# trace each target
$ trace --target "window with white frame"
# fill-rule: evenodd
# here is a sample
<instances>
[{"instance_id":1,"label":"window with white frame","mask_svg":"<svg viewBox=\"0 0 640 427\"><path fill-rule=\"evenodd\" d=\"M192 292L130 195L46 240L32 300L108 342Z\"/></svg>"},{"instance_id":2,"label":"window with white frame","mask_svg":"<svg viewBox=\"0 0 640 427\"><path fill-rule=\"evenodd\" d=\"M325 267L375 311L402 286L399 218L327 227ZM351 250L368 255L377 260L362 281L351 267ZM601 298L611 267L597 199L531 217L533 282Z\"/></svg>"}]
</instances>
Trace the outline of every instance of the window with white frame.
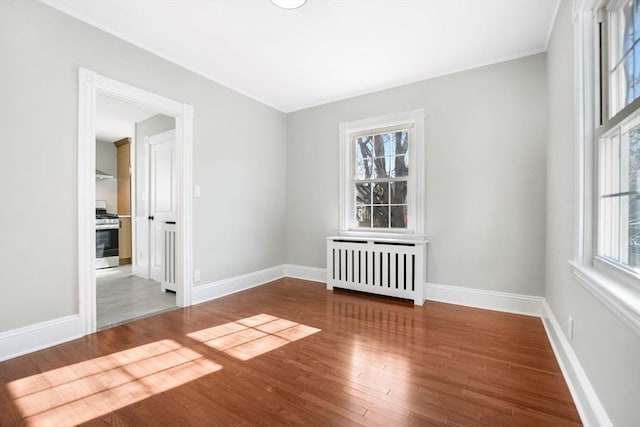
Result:
<instances>
[{"instance_id":1,"label":"window with white frame","mask_svg":"<svg viewBox=\"0 0 640 427\"><path fill-rule=\"evenodd\" d=\"M424 179L423 134L424 110L410 112L340 124L341 140L341 209L340 231L345 232L371 232L409 234L423 234L423 184Z\"/></svg>"},{"instance_id":2,"label":"window with white frame","mask_svg":"<svg viewBox=\"0 0 640 427\"><path fill-rule=\"evenodd\" d=\"M599 1L576 3L578 8L575 22L578 91L579 157L579 188L583 189L578 200L578 235L574 276L595 296L630 326L640 331L640 0L623 0Z\"/></svg>"},{"instance_id":3,"label":"window with white frame","mask_svg":"<svg viewBox=\"0 0 640 427\"><path fill-rule=\"evenodd\" d=\"M609 3L606 11L599 14L597 35L600 41L598 56L599 60L598 68L606 78L598 80L597 86L603 100L608 100L609 115L600 114L600 123L596 123L594 152L596 175L594 184L596 196L596 221L595 256L627 272L640 273L640 119L639 109L634 102L640 95L640 9L640 0L623 0ZM604 110L607 103L601 102L600 109Z\"/></svg>"}]
</instances>

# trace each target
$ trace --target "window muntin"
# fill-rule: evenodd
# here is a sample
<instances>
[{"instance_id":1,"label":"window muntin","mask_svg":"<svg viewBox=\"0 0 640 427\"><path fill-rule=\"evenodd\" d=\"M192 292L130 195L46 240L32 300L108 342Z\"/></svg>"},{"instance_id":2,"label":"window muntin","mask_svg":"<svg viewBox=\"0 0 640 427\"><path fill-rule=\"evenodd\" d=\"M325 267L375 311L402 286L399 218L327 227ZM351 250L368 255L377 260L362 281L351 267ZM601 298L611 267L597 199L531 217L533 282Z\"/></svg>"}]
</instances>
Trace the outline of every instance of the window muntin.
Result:
<instances>
[{"instance_id":1,"label":"window muntin","mask_svg":"<svg viewBox=\"0 0 640 427\"><path fill-rule=\"evenodd\" d=\"M406 229L408 225L409 151L410 129L406 128L392 131L355 136L351 139L354 161L352 187L354 198L354 220L356 228L393 229Z\"/></svg>"}]
</instances>

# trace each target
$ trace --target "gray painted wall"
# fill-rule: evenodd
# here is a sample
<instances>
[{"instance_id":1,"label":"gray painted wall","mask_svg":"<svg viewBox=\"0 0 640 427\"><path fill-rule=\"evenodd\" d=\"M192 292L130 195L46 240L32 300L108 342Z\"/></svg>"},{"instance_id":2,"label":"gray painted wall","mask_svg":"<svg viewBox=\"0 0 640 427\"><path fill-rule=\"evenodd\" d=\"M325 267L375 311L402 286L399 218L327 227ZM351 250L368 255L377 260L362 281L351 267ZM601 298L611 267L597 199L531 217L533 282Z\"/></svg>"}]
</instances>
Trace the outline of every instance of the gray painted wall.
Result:
<instances>
[{"instance_id":1,"label":"gray painted wall","mask_svg":"<svg viewBox=\"0 0 640 427\"><path fill-rule=\"evenodd\" d=\"M575 220L575 206L578 195L575 189L575 119L574 100L573 27L570 1L562 1L557 17L548 51L547 64L549 100L549 131L547 155L547 208L546 279L545 296L560 325L566 328L568 315L574 317L574 338L571 344L614 425L619 426L637 426L640 419L640 365L639 361L640 343L638 336L614 316L573 278L568 260L573 259Z\"/></svg>"},{"instance_id":2,"label":"gray painted wall","mask_svg":"<svg viewBox=\"0 0 640 427\"><path fill-rule=\"evenodd\" d=\"M110 78L192 105L194 109L194 184L202 185L202 197L194 200L193 234L194 268L201 270L203 284L284 263L286 138L286 119L284 114L193 73L33 0L2 0L0 4L0 162L0 294L0 332L76 313L78 309L77 258L77 67L84 67ZM44 211L55 215L55 223L42 220Z\"/></svg>"},{"instance_id":3,"label":"gray painted wall","mask_svg":"<svg viewBox=\"0 0 640 427\"><path fill-rule=\"evenodd\" d=\"M338 227L339 155L338 123L388 114L425 108L426 180L426 232L430 241L428 275L428 282L542 296L544 263L546 103L545 55L540 54L382 91L292 113L287 116L288 144L287 263L325 268L325 238L335 233Z\"/></svg>"}]
</instances>

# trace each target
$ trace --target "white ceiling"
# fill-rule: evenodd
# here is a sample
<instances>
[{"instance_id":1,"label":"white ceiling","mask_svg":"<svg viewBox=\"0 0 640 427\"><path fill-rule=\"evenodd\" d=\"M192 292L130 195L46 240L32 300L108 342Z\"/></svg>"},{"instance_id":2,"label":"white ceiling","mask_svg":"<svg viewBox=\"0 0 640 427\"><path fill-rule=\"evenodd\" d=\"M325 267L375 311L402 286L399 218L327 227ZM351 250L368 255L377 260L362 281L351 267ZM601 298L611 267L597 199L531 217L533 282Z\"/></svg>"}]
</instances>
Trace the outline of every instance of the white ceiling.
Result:
<instances>
[{"instance_id":1,"label":"white ceiling","mask_svg":"<svg viewBox=\"0 0 640 427\"><path fill-rule=\"evenodd\" d=\"M157 114L156 112L133 104L127 103L99 94L96 98L96 140L106 142L114 142L126 137L133 137L133 128L135 123L146 119Z\"/></svg>"},{"instance_id":2,"label":"white ceiling","mask_svg":"<svg viewBox=\"0 0 640 427\"><path fill-rule=\"evenodd\" d=\"M545 51L560 0L308 0L306 6L293 10L278 9L267 0L42 0L47 4L204 76L283 111L288 112L353 96L466 69Z\"/></svg>"}]
</instances>

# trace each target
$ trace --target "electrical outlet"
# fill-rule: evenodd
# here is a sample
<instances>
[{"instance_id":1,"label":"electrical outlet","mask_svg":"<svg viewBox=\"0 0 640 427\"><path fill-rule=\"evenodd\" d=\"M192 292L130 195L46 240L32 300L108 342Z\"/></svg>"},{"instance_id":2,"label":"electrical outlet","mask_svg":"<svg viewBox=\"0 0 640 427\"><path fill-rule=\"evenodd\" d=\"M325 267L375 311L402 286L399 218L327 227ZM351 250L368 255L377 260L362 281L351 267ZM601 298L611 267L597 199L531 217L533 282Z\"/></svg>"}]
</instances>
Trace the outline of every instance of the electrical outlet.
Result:
<instances>
[{"instance_id":1,"label":"electrical outlet","mask_svg":"<svg viewBox=\"0 0 640 427\"><path fill-rule=\"evenodd\" d=\"M201 196L201 187L197 185L195 185L193 191L193 195L196 199L197 198Z\"/></svg>"},{"instance_id":2,"label":"electrical outlet","mask_svg":"<svg viewBox=\"0 0 640 427\"><path fill-rule=\"evenodd\" d=\"M194 280L195 282L199 282L201 279L201 277L200 270L194 270Z\"/></svg>"},{"instance_id":3,"label":"electrical outlet","mask_svg":"<svg viewBox=\"0 0 640 427\"><path fill-rule=\"evenodd\" d=\"M568 330L567 328L568 336L569 340L573 340L574 330L574 321L572 317L570 316L568 316Z\"/></svg>"}]
</instances>

